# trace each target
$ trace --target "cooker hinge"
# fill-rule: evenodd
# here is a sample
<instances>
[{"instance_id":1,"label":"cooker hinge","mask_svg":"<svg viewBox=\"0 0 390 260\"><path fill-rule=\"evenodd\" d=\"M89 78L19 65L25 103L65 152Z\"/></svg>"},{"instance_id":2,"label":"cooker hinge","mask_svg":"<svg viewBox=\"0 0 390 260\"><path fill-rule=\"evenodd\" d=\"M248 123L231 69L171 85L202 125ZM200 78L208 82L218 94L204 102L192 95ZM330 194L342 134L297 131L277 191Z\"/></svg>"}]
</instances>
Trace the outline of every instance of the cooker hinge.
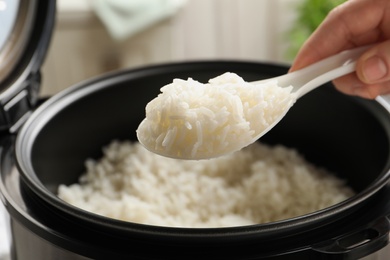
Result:
<instances>
[{"instance_id":1,"label":"cooker hinge","mask_svg":"<svg viewBox=\"0 0 390 260\"><path fill-rule=\"evenodd\" d=\"M18 130L30 116L37 103L40 84L41 80L41 76L39 72L30 76L29 80L24 81L25 86L21 88L22 90L15 95L7 102L1 105L0 112L0 131L7 131L12 134L17 132Z\"/></svg>"}]
</instances>

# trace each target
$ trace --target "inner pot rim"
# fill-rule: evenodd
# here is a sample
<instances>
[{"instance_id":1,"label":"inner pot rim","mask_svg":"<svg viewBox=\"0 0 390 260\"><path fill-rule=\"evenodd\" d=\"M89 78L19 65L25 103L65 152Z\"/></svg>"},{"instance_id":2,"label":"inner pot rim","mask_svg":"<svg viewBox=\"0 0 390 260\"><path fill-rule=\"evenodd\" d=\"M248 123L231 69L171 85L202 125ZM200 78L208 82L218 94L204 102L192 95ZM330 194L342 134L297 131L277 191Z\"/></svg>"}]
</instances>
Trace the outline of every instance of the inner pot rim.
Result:
<instances>
[{"instance_id":1,"label":"inner pot rim","mask_svg":"<svg viewBox=\"0 0 390 260\"><path fill-rule=\"evenodd\" d=\"M320 224L333 218L354 210L385 185L390 177L390 165L389 161L381 174L374 183L349 199L324 209L288 219L268 223L234 227L196 228L168 227L129 222L106 217L78 208L63 201L45 187L39 180L32 166L31 153L35 138L48 121L65 107L88 95L129 79L147 76L151 74L169 72L176 70L191 69L195 66L199 66L228 63L263 66L276 68L286 72L288 68L278 65L239 61L225 61L204 61L169 63L110 73L80 83L61 92L50 98L45 102L34 112L21 129L16 137L15 148L16 163L22 179L29 189L44 203L54 207L61 212L95 225L107 227L121 232L125 231L158 234L178 237L187 236L223 236L227 234L231 236L248 235L254 232L258 234L268 234L272 232L284 230L289 231L303 226ZM383 102L377 102L382 106ZM389 111L388 107L384 108Z\"/></svg>"}]
</instances>

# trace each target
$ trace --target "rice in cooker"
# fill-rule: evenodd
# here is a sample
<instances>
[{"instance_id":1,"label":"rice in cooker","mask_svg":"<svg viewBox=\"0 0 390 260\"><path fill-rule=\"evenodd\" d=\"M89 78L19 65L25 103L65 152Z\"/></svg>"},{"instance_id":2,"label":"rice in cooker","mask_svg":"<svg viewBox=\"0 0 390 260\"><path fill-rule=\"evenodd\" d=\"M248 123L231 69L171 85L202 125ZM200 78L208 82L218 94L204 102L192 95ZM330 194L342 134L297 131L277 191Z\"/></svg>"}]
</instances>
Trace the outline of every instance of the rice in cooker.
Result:
<instances>
[{"instance_id":1,"label":"rice in cooker","mask_svg":"<svg viewBox=\"0 0 390 260\"><path fill-rule=\"evenodd\" d=\"M123 141L114 141L104 148L104 156L98 160L86 160L86 171L80 178L79 183L68 186L60 185L58 192L59 197L67 202L85 210L108 217L132 222L162 226L203 228L208 227L226 227L265 223L290 218L319 210L343 201L353 195L353 191L341 180L331 173L308 162L295 150L281 146L270 146L257 142L237 152L224 156L208 160L194 161L179 160L163 157L150 152L137 142Z\"/></svg>"}]
</instances>

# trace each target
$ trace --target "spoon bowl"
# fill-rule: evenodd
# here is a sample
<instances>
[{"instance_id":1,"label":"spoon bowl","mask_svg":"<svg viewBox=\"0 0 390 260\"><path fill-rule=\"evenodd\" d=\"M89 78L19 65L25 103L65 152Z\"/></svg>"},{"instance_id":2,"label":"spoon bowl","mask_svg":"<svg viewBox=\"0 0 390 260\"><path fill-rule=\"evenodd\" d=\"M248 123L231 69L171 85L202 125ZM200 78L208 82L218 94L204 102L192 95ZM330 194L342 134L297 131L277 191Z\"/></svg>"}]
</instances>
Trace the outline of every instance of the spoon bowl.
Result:
<instances>
[{"instance_id":1,"label":"spoon bowl","mask_svg":"<svg viewBox=\"0 0 390 260\"><path fill-rule=\"evenodd\" d=\"M213 81L219 83L220 77L210 80L211 87L205 88L202 84L191 79L187 82L183 81L177 82L175 88L175 82L166 86L171 87L165 94L169 93L164 100L158 102L152 101L148 104L150 116L142 121L137 131L138 140L144 147L153 152L163 156L179 159L191 159L196 160L213 158L239 150L253 143L270 130L284 117L296 100L312 90L332 80L355 71L357 58L371 46L364 46L345 51L308 66L300 70L280 76L258 81L246 82L239 78L223 78L220 91L225 93L226 82L231 90L230 82L235 84L233 93L241 99L241 105L250 103L254 106L261 102L265 102L265 107L271 107L271 111L255 110L260 113L248 118L246 113L241 117L245 120L235 124L234 115L242 111L235 106L230 106L233 102L226 97L226 101L222 95L218 95L206 104L213 107L213 111L209 117L206 110L211 111L208 107L203 107L202 103L192 102L197 99L210 99L209 93L196 97L199 89L214 91ZM254 88L260 88L265 89L273 84L277 92L272 92L269 96L262 93L258 95L270 100L261 100L251 96L248 103L248 96L246 92ZM227 107L228 113L231 119L224 121L224 128L218 128L218 123L214 123L215 113ZM177 112L195 107L198 112L190 111L196 115L191 122L186 119L187 115ZM259 124L255 121L262 120L261 113L268 118L265 123ZM187 93L185 97L191 104L183 102L182 92ZM247 130L241 131L242 122L248 126ZM247 88L242 89L242 84L246 84ZM235 130L229 131L230 125ZM215 103L219 104L215 110ZM286 89L289 90L286 98ZM267 114L273 114L270 118ZM228 136L222 139L221 136Z\"/></svg>"}]
</instances>

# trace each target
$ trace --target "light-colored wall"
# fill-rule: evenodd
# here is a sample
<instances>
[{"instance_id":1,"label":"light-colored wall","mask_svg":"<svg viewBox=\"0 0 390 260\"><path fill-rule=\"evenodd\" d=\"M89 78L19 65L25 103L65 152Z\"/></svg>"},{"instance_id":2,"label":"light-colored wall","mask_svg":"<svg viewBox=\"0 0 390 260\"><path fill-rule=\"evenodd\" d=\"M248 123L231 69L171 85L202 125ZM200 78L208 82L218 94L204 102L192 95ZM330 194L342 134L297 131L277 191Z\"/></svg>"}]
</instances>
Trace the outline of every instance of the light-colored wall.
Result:
<instances>
[{"instance_id":1,"label":"light-colored wall","mask_svg":"<svg viewBox=\"0 0 390 260\"><path fill-rule=\"evenodd\" d=\"M67 87L81 81L108 71L174 61L220 59L253 60L259 61L286 62L283 55L288 41L285 37L288 28L295 16L294 5L300 0L188 0L184 6L173 16L123 41L119 42L112 39L103 25L92 10L88 0L58 0L58 11L56 28L46 62L43 67L43 81L41 94L45 96L54 94Z\"/></svg>"}]
</instances>

